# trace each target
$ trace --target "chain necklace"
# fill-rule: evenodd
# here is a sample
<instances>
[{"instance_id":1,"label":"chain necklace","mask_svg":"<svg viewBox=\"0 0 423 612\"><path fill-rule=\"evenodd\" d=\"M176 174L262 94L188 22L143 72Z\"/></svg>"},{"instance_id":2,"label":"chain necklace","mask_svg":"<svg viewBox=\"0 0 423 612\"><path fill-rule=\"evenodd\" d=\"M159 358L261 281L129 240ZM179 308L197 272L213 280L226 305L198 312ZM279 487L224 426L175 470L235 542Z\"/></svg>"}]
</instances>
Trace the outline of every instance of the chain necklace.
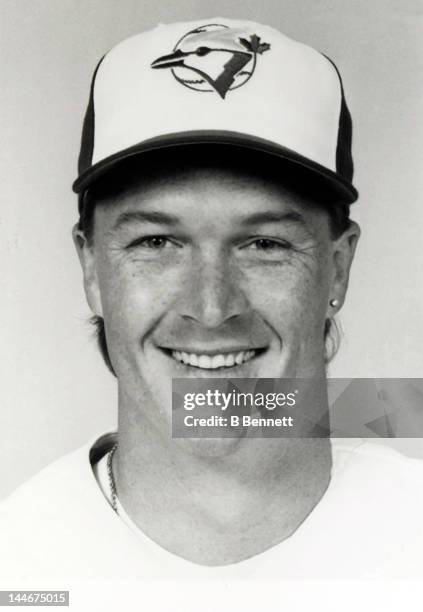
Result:
<instances>
[{"instance_id":1,"label":"chain necklace","mask_svg":"<svg viewBox=\"0 0 423 612\"><path fill-rule=\"evenodd\" d=\"M107 471L109 480L109 484L111 493L111 504L113 509L117 514L117 493L115 480L114 478L112 464L113 456L117 448L117 442L108 453L107 462Z\"/></svg>"}]
</instances>

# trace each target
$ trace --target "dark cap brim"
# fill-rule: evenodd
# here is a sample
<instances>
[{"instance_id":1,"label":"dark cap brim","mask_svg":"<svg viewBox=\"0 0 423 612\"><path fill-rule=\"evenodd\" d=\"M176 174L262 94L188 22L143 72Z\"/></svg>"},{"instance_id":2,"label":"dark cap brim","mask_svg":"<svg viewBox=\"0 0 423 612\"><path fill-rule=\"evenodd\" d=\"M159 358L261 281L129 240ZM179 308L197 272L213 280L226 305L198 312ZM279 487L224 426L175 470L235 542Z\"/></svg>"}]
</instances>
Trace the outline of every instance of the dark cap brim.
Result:
<instances>
[{"instance_id":1,"label":"dark cap brim","mask_svg":"<svg viewBox=\"0 0 423 612\"><path fill-rule=\"evenodd\" d=\"M72 185L75 193L81 194L111 170L126 160L151 151L196 145L224 145L247 149L278 157L285 163L291 164L304 171L304 177L310 176L319 181L319 189L325 192L332 198L341 203L351 204L357 200L358 193L354 186L340 175L325 167L289 149L267 140L235 132L215 130L211 131L197 131L176 133L161 136L150 139L116 153L94 164L81 174Z\"/></svg>"}]
</instances>

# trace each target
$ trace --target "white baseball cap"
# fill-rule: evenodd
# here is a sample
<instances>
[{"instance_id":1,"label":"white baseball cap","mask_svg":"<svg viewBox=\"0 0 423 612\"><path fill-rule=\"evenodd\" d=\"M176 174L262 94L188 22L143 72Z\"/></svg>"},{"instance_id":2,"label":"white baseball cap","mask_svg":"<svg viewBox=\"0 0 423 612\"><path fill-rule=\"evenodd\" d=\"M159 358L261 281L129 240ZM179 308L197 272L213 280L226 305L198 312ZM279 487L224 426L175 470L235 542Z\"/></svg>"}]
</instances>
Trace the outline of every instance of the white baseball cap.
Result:
<instances>
[{"instance_id":1,"label":"white baseball cap","mask_svg":"<svg viewBox=\"0 0 423 612\"><path fill-rule=\"evenodd\" d=\"M311 176L338 201L352 204L359 195L352 184L353 166L351 151L352 126L339 73L332 61L312 48L287 37L271 27L248 21L214 18L200 21L160 25L149 31L124 40L105 55L97 67L92 81L90 98L84 122L79 160L79 175L73 186L75 192L81 194L98 179L125 160L155 150L199 144L220 144L251 149L278 157L286 166L304 171L304 180Z\"/></svg>"}]
</instances>

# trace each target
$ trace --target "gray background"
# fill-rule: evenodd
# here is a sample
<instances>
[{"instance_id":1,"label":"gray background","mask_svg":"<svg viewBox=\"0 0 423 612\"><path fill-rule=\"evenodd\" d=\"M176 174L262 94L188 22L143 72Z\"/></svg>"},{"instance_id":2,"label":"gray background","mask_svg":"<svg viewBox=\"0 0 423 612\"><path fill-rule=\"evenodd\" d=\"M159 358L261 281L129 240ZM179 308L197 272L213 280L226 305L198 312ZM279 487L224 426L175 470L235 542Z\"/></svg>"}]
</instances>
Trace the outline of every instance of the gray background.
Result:
<instances>
[{"instance_id":1,"label":"gray background","mask_svg":"<svg viewBox=\"0 0 423 612\"><path fill-rule=\"evenodd\" d=\"M93 69L101 56L120 39L163 22L221 16L246 18L274 25L285 33L325 52L340 66L354 122L355 182L362 196L352 213L363 229L347 302L340 317L345 334L341 350L330 369L332 377L421 377L423 372L422 277L423 182L422 161L422 4L415 0L346 0L332 1L300 0L180 0L176 2L143 0L0 0L1 45L0 54L1 185L0 238L1 285L0 316L1 402L0 497L53 459L85 442L91 436L115 425L116 386L98 356L87 321L89 313L83 297L80 272L69 233L76 218L76 200L70 189L75 172L81 125Z\"/></svg>"}]
</instances>

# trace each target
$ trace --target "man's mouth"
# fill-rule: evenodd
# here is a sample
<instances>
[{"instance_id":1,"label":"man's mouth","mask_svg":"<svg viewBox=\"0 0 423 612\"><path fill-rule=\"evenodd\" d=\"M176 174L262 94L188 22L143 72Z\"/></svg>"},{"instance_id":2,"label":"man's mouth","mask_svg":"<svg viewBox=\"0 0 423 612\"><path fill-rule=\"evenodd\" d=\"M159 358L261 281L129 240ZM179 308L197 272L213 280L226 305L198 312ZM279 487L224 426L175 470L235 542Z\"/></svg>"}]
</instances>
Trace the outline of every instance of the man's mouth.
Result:
<instances>
[{"instance_id":1,"label":"man's mouth","mask_svg":"<svg viewBox=\"0 0 423 612\"><path fill-rule=\"evenodd\" d=\"M235 365L240 365L252 359L255 354L255 350L249 350L245 351L242 351L230 353L221 353L213 355L198 354L179 351L172 351L172 357L178 361L187 365L207 369L217 369L223 367L232 367Z\"/></svg>"},{"instance_id":2,"label":"man's mouth","mask_svg":"<svg viewBox=\"0 0 423 612\"><path fill-rule=\"evenodd\" d=\"M205 354L201 352L192 352L180 350L166 350L169 356L179 363L196 368L210 370L214 370L226 368L230 368L242 365L250 361L265 350L264 348L249 349L227 352L218 352Z\"/></svg>"}]
</instances>

